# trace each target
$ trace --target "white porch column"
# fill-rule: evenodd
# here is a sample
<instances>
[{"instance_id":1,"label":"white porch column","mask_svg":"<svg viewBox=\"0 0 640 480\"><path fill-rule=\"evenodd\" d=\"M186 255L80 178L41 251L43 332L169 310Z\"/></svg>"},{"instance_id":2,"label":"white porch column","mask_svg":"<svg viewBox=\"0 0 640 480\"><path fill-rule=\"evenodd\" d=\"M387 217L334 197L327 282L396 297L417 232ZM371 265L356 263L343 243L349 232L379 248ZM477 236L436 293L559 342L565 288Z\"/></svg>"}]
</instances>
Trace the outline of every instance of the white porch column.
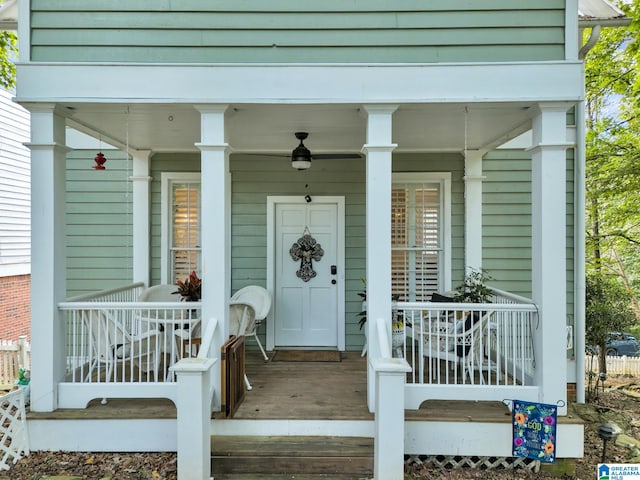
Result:
<instances>
[{"instance_id":1,"label":"white porch column","mask_svg":"<svg viewBox=\"0 0 640 480\"><path fill-rule=\"evenodd\" d=\"M151 151L147 150L139 150L132 153L133 173L131 180L133 183L133 282L143 282L147 288L150 284L150 185L151 179L150 174L150 157Z\"/></svg>"},{"instance_id":2,"label":"white porch column","mask_svg":"<svg viewBox=\"0 0 640 480\"><path fill-rule=\"evenodd\" d=\"M466 151L465 167L465 273L469 274L471 270L480 270L482 267L482 182L484 178L482 174L482 152L475 150Z\"/></svg>"},{"instance_id":3,"label":"white porch column","mask_svg":"<svg viewBox=\"0 0 640 480\"><path fill-rule=\"evenodd\" d=\"M202 280L202 318L204 323L214 318L218 319L219 325L208 356L215 359L219 356L220 348L228 336L228 303L230 296L230 197L229 147L226 142L225 125L225 112L228 105L197 105L196 109L201 113L201 142L196 145L201 151L201 204ZM213 376L216 392L220 393L220 371L216 369ZM213 409L219 409L221 404L219 394L213 400Z\"/></svg>"},{"instance_id":4,"label":"white porch column","mask_svg":"<svg viewBox=\"0 0 640 480\"><path fill-rule=\"evenodd\" d=\"M532 283L533 299L539 307L539 323L534 334L536 384L540 387L540 401L549 404L565 403L565 407L559 409L560 414L566 414L566 346L565 342L566 312L566 172L566 150L569 146L566 137L566 113L571 105L563 103L538 104L538 111L533 119L532 166Z\"/></svg>"},{"instance_id":5,"label":"white porch column","mask_svg":"<svg viewBox=\"0 0 640 480\"><path fill-rule=\"evenodd\" d=\"M27 106L31 112L31 142L27 145L31 150L31 328L32 335L31 384L31 410L44 412L56 410L58 403L58 383L64 380L65 370L65 331L64 316L57 310L57 304L66 298L65 208L65 172L66 168L65 119L53 104Z\"/></svg>"},{"instance_id":6,"label":"white porch column","mask_svg":"<svg viewBox=\"0 0 640 480\"><path fill-rule=\"evenodd\" d=\"M366 157L366 278L367 300L367 320L368 356L373 359L380 358L376 325L376 319L381 318L389 319L388 326L388 338L391 338L391 200L392 174L392 153L396 146L392 141L392 116L397 106L376 106L368 105L363 107L367 115L367 129L366 142L362 150ZM375 373L369 361L368 374L368 405L370 411L375 411Z\"/></svg>"}]
</instances>

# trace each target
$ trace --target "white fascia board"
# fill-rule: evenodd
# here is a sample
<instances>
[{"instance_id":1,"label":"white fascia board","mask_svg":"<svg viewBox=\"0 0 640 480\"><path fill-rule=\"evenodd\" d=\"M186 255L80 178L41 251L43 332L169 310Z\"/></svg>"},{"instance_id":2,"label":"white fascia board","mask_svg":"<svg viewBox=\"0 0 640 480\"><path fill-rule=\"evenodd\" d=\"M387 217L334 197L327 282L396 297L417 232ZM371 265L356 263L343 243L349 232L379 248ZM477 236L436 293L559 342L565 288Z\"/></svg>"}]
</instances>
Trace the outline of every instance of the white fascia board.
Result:
<instances>
[{"instance_id":1,"label":"white fascia board","mask_svg":"<svg viewBox=\"0 0 640 480\"><path fill-rule=\"evenodd\" d=\"M419 65L411 64L355 65L318 64L292 65L111 64L21 63L17 65L17 100L22 103L36 102L173 103L288 103L292 104L363 103L439 103L525 101L578 101L582 99L583 65L578 61L554 62L483 64L439 64Z\"/></svg>"}]
</instances>

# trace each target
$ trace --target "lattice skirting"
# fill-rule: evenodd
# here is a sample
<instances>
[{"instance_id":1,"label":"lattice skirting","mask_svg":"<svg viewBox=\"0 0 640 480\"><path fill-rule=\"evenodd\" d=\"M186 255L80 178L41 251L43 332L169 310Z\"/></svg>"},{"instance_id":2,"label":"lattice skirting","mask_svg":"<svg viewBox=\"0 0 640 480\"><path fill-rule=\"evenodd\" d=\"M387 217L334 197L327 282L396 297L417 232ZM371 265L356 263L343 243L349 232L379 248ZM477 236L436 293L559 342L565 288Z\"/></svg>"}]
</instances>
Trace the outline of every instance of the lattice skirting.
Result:
<instances>
[{"instance_id":1,"label":"lattice skirting","mask_svg":"<svg viewBox=\"0 0 640 480\"><path fill-rule=\"evenodd\" d=\"M423 455L412 455L405 458L405 463L422 465L425 464L431 464L440 468L449 469L476 468L474 469L524 469L535 472L538 472L540 468L540 461L517 457L489 457L467 456L451 456L439 455L435 456Z\"/></svg>"},{"instance_id":2,"label":"lattice skirting","mask_svg":"<svg viewBox=\"0 0 640 480\"><path fill-rule=\"evenodd\" d=\"M8 470L10 467L10 462L14 464L24 455L29 455L29 446L25 408L25 391L22 389L12 391L7 394L0 397L0 470Z\"/></svg>"}]
</instances>

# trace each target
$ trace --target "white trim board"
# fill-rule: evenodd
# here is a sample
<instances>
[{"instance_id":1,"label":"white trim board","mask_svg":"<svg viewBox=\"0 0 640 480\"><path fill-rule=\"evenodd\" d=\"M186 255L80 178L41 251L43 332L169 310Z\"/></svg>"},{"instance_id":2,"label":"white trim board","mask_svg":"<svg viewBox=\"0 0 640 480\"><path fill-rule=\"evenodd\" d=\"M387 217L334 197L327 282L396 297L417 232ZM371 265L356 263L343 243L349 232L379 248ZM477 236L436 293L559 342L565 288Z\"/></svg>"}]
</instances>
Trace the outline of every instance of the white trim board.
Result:
<instances>
[{"instance_id":1,"label":"white trim board","mask_svg":"<svg viewBox=\"0 0 640 480\"><path fill-rule=\"evenodd\" d=\"M349 64L275 64L271 65L249 64L228 65L152 64L18 63L18 102L54 102L62 99L66 102L151 103L239 103L278 104L413 103L418 104L433 103L578 101L582 99L583 65L578 61L524 62L461 64L375 64L371 65ZM110 78L109 82L88 81L96 78Z\"/></svg>"}]
</instances>

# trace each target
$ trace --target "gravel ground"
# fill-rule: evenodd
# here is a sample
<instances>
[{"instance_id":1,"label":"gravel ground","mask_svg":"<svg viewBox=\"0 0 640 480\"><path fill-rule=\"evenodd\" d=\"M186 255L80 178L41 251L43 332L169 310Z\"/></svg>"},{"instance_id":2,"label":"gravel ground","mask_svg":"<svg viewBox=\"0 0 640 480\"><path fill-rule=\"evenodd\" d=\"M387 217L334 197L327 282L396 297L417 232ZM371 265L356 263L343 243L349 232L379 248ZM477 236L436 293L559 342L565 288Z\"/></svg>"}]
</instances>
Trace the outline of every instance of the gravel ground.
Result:
<instances>
[{"instance_id":1,"label":"gravel ground","mask_svg":"<svg viewBox=\"0 0 640 480\"><path fill-rule=\"evenodd\" d=\"M177 480L176 454L170 453L81 453L59 452L34 452L22 459L7 472L0 472L0 480L37 480L56 475L69 475L88 480L101 479L124 480ZM612 379L605 390L583 415L586 419L585 438L585 457L576 462L575 475L566 475L560 478L579 480L591 480L595 478L597 465L601 458L603 441L597 436L597 427L612 416L624 429L628 435L640 440L640 393L640 385L636 387L634 382L640 379ZM500 480L535 479L542 480L559 478L544 472L535 473L524 470L486 470L476 469L444 470L433 466L412 464L406 467L405 479L434 480L446 479L461 480L469 479ZM640 458L632 458L632 453L626 448L609 443L605 460L610 463L640 463Z\"/></svg>"}]
</instances>

